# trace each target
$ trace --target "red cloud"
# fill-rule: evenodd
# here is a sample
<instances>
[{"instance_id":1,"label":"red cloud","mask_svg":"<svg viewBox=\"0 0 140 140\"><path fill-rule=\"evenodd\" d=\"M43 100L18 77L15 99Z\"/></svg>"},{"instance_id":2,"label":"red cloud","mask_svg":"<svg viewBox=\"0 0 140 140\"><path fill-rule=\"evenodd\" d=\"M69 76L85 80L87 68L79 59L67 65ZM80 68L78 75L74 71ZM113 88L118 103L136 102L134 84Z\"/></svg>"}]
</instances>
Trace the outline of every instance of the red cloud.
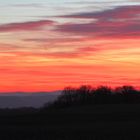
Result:
<instances>
[{"instance_id":1,"label":"red cloud","mask_svg":"<svg viewBox=\"0 0 140 140\"><path fill-rule=\"evenodd\" d=\"M0 32L5 32L18 31L22 31L35 30L47 25L52 25L54 22L50 20L41 20L39 21L26 22L22 23L14 23L8 24L0 25Z\"/></svg>"}]
</instances>

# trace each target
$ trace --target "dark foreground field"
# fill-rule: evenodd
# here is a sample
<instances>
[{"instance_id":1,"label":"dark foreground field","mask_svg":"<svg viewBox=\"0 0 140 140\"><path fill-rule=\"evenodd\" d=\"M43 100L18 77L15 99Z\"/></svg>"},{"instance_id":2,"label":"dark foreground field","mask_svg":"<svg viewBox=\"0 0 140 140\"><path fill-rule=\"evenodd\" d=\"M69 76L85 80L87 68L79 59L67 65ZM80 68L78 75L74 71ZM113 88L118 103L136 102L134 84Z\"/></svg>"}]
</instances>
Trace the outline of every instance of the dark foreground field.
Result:
<instances>
[{"instance_id":1,"label":"dark foreground field","mask_svg":"<svg viewBox=\"0 0 140 140\"><path fill-rule=\"evenodd\" d=\"M140 104L119 104L113 105L109 104L103 105L88 105L58 109L50 110L51 111L42 110L38 112L35 111L31 113L22 113L17 113L5 112L1 112L0 119L0 139L3 140L74 140L72 139L79 140L140 140Z\"/></svg>"}]
</instances>

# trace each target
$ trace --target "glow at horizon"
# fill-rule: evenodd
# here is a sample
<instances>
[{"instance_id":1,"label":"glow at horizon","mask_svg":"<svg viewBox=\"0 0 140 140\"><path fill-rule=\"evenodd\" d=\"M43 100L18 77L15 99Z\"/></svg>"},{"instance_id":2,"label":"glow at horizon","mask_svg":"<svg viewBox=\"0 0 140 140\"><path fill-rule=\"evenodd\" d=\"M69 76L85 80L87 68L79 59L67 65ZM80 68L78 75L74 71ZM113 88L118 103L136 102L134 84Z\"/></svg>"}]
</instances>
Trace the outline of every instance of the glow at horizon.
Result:
<instances>
[{"instance_id":1,"label":"glow at horizon","mask_svg":"<svg viewBox=\"0 0 140 140\"><path fill-rule=\"evenodd\" d=\"M43 91L60 90L67 86L91 85L94 86L105 85L113 87L124 85L132 85L140 89L140 0L59 0L1 0L0 7L0 85L0 92L29 91Z\"/></svg>"}]
</instances>

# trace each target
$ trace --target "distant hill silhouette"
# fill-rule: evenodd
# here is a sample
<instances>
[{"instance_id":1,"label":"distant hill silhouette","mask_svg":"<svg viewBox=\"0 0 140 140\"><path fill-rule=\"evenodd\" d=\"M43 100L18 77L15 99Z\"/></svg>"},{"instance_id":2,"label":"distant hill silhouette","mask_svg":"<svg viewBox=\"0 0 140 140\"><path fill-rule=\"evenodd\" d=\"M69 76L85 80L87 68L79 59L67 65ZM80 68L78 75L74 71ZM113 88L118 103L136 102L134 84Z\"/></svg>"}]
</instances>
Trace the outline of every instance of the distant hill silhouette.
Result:
<instances>
[{"instance_id":1,"label":"distant hill silhouette","mask_svg":"<svg viewBox=\"0 0 140 140\"><path fill-rule=\"evenodd\" d=\"M60 95L61 91L58 91L54 92L35 92L25 93L21 92L11 93L0 93L0 108L14 108L31 107L38 108L42 106L43 106L44 103L52 102L57 99L58 96Z\"/></svg>"}]
</instances>

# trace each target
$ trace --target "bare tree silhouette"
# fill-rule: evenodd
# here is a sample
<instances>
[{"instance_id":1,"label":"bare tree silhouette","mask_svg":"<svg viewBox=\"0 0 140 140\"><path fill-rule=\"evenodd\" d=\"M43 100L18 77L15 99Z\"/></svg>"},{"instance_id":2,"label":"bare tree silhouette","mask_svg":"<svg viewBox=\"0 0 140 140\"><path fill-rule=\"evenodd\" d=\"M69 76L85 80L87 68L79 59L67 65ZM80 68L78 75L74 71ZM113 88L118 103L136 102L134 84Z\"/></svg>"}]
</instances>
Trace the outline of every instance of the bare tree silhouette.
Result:
<instances>
[{"instance_id":1,"label":"bare tree silhouette","mask_svg":"<svg viewBox=\"0 0 140 140\"><path fill-rule=\"evenodd\" d=\"M53 106L58 107L64 107L76 105L91 104L112 104L129 103L140 103L140 91L136 90L133 86L126 86L118 87L114 89L111 88L107 86L100 86L96 88L92 88L91 86L87 85L83 85L78 88L68 87L64 88L64 89L59 97L53 104Z\"/></svg>"}]
</instances>

